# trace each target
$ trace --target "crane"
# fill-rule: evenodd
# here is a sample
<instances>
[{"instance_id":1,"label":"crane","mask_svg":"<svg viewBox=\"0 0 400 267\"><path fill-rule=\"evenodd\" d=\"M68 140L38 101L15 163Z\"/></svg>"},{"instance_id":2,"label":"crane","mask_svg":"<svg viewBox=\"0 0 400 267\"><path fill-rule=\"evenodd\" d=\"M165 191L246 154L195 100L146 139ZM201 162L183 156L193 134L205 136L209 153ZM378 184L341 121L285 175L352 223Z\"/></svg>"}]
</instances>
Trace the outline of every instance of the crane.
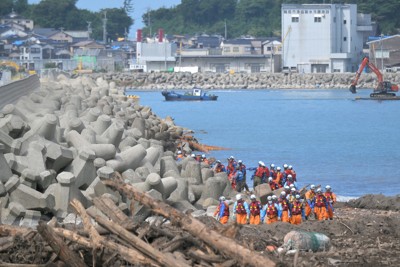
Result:
<instances>
[{"instance_id":1,"label":"crane","mask_svg":"<svg viewBox=\"0 0 400 267\"><path fill-rule=\"evenodd\" d=\"M396 97L396 94L391 92L397 92L399 89L398 85L392 84L391 82L387 81L383 81L383 76L381 72L379 70L373 63L369 61L369 57L367 56L365 57L364 57L353 81L350 87L350 91L354 94L356 93L356 86L363 70L367 66L375 73L378 79L378 85L370 95L371 98L379 98L392 97Z\"/></svg>"}]
</instances>

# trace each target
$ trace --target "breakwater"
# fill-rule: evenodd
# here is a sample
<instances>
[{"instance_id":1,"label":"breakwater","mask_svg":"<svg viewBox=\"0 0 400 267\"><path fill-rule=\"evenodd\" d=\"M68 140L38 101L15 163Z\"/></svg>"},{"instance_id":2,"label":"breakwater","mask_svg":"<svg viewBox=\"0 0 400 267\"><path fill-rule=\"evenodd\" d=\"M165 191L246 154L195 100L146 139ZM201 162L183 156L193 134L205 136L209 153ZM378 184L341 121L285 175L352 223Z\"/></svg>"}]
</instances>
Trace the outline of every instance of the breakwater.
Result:
<instances>
[{"instance_id":1,"label":"breakwater","mask_svg":"<svg viewBox=\"0 0 400 267\"><path fill-rule=\"evenodd\" d=\"M95 74L94 78L100 76L107 81L115 81L117 85L129 87L141 90L183 89L189 89L195 87L200 87L206 89L253 89L276 88L290 89L305 88L313 89L314 88L330 89L339 88L348 88L355 76L355 73L315 74L311 74L293 73L289 74L277 73L273 74L267 73L254 73L250 74L238 73L233 74L225 73L124 73L110 73L106 74ZM363 73L359 79L358 88L375 88L377 84L377 78L375 74L368 73ZM394 73L384 73L385 80L395 83L400 83L400 74Z\"/></svg>"}]
</instances>

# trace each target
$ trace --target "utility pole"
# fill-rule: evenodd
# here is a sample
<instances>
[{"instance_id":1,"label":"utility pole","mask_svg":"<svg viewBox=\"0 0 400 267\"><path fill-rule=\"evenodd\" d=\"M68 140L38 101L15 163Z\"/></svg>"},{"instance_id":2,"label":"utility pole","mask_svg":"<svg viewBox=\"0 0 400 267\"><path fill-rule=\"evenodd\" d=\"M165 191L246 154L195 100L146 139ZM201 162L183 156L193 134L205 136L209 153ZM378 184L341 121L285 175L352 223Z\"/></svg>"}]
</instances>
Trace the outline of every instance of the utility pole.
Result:
<instances>
[{"instance_id":1,"label":"utility pole","mask_svg":"<svg viewBox=\"0 0 400 267\"><path fill-rule=\"evenodd\" d=\"M107 16L106 18L107 12L105 11L104 10L103 26L103 43L106 44L107 42L107 30L106 26L107 20Z\"/></svg>"},{"instance_id":2,"label":"utility pole","mask_svg":"<svg viewBox=\"0 0 400 267\"><path fill-rule=\"evenodd\" d=\"M152 32L151 21L150 12L150 8L147 9L148 18L148 22L149 32L150 38L152 38Z\"/></svg>"},{"instance_id":3,"label":"utility pole","mask_svg":"<svg viewBox=\"0 0 400 267\"><path fill-rule=\"evenodd\" d=\"M224 22L225 30L225 40L227 40L227 27L226 18L225 20L225 24Z\"/></svg>"},{"instance_id":4,"label":"utility pole","mask_svg":"<svg viewBox=\"0 0 400 267\"><path fill-rule=\"evenodd\" d=\"M381 54L381 71L383 74L384 69L383 64L383 44L382 40L384 36L383 32L380 36L382 38L380 38Z\"/></svg>"}]
</instances>

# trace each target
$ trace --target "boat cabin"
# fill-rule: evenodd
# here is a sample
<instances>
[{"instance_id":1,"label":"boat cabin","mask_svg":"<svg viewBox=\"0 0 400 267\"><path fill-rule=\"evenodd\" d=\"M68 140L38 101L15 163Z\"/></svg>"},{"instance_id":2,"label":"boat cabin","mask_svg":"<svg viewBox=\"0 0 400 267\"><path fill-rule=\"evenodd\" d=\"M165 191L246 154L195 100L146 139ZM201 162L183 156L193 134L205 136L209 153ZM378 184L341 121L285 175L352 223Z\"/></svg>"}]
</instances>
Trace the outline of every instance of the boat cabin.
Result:
<instances>
[{"instance_id":1,"label":"boat cabin","mask_svg":"<svg viewBox=\"0 0 400 267\"><path fill-rule=\"evenodd\" d=\"M196 88L194 88L192 92L193 96L201 96L202 94L202 89Z\"/></svg>"}]
</instances>

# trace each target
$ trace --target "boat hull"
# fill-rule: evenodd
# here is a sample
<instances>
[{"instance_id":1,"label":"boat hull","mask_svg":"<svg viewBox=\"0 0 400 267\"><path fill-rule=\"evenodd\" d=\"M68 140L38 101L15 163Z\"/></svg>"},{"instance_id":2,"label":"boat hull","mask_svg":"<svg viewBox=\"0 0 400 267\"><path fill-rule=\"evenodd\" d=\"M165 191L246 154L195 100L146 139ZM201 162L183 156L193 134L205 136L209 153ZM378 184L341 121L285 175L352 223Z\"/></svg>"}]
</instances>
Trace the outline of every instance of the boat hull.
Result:
<instances>
[{"instance_id":1,"label":"boat hull","mask_svg":"<svg viewBox=\"0 0 400 267\"><path fill-rule=\"evenodd\" d=\"M219 96L211 95L202 95L198 96L192 95L181 94L173 92L167 92L165 91L161 93L165 98L166 101L216 101L218 97Z\"/></svg>"}]
</instances>

